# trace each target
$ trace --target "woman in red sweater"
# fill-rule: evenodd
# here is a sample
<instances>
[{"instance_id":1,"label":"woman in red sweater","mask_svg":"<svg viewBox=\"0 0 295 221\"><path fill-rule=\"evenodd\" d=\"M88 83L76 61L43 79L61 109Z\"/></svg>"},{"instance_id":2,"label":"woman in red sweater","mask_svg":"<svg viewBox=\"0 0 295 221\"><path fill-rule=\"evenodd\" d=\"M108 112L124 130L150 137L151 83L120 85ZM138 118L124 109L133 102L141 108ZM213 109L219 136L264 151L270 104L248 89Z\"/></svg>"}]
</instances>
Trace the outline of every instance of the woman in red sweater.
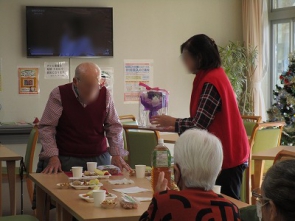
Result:
<instances>
[{"instance_id":1,"label":"woman in red sweater","mask_svg":"<svg viewBox=\"0 0 295 221\"><path fill-rule=\"evenodd\" d=\"M204 34L200 34L192 37L181 45L181 51L184 64L190 73L195 74L191 96L190 107L190 117L184 119L174 118L166 115L156 116L151 119L152 123L171 131L172 130L181 134L188 129L194 128L205 129L219 138L223 144L224 159L221 172L217 179L216 184L222 186L221 192L234 198L239 199L243 173L247 166L250 149L246 132L239 111L234 91L224 71L221 67L221 61L217 46L213 40Z\"/></svg>"},{"instance_id":2,"label":"woman in red sweater","mask_svg":"<svg viewBox=\"0 0 295 221\"><path fill-rule=\"evenodd\" d=\"M175 145L174 156L175 161L174 168L174 179L178 186L180 191L172 190L167 189L168 180L164 178L164 172L160 173L153 198L147 211L141 216L140 221L166 221L170 220L177 221L226 221L241 221L237 206L224 197L213 192L214 184L222 166L223 158L222 146L220 140L215 136L204 130L191 129L183 133L177 141Z\"/></svg>"}]
</instances>

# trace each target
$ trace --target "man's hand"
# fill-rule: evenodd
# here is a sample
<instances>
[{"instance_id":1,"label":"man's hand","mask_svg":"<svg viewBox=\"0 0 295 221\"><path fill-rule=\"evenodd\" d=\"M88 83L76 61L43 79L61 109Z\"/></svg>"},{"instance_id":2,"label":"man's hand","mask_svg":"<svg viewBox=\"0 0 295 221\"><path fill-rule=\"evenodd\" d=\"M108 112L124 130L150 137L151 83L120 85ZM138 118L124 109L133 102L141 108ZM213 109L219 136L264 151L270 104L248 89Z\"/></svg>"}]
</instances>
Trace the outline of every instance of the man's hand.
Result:
<instances>
[{"instance_id":1,"label":"man's hand","mask_svg":"<svg viewBox=\"0 0 295 221\"><path fill-rule=\"evenodd\" d=\"M168 188L169 190L168 185L168 181L165 177L165 173L164 172L160 172L158 177L158 181L156 186L155 188L155 192L159 192L166 191Z\"/></svg>"},{"instance_id":2,"label":"man's hand","mask_svg":"<svg viewBox=\"0 0 295 221\"><path fill-rule=\"evenodd\" d=\"M172 116L163 115L159 115L157 116L153 116L150 120L151 123L158 126L159 127L173 127L175 126L176 118L170 117Z\"/></svg>"},{"instance_id":3,"label":"man's hand","mask_svg":"<svg viewBox=\"0 0 295 221\"><path fill-rule=\"evenodd\" d=\"M131 168L124 160L121 156L112 156L112 160L111 161L112 165L114 165L120 168L120 169L123 173L123 168L125 168L128 172L132 170Z\"/></svg>"},{"instance_id":4,"label":"man's hand","mask_svg":"<svg viewBox=\"0 0 295 221\"><path fill-rule=\"evenodd\" d=\"M59 160L58 156L54 156L50 158L47 166L42 172L43 173L48 174L62 172L60 160Z\"/></svg>"}]
</instances>

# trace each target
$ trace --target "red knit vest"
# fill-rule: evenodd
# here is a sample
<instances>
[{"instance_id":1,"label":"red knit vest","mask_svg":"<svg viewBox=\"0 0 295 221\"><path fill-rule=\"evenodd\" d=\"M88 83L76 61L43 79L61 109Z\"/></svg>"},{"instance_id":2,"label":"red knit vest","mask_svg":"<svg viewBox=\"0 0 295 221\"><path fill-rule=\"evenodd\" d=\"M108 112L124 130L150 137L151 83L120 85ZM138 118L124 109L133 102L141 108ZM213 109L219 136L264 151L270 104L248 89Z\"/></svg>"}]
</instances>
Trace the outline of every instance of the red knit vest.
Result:
<instances>
[{"instance_id":1,"label":"red knit vest","mask_svg":"<svg viewBox=\"0 0 295 221\"><path fill-rule=\"evenodd\" d=\"M190 113L191 117L195 116L203 86L205 83L209 83L215 86L221 98L221 111L217 111L214 119L208 129L208 131L218 137L221 141L223 146L224 158L222 169L226 169L235 167L247 161L249 156L250 150L247 136L240 113L238 109L236 98L230 82L222 68L218 68L206 72L202 71L197 74L194 81L192 95L191 94Z\"/></svg>"},{"instance_id":2,"label":"red knit vest","mask_svg":"<svg viewBox=\"0 0 295 221\"><path fill-rule=\"evenodd\" d=\"M78 157L95 157L107 152L107 146L104 131L104 121L106 113L106 88L102 87L96 100L85 107L83 107L76 97L72 88L72 83L70 83L65 85L59 86L63 110L56 129L56 141L59 151L59 155Z\"/></svg>"}]
</instances>

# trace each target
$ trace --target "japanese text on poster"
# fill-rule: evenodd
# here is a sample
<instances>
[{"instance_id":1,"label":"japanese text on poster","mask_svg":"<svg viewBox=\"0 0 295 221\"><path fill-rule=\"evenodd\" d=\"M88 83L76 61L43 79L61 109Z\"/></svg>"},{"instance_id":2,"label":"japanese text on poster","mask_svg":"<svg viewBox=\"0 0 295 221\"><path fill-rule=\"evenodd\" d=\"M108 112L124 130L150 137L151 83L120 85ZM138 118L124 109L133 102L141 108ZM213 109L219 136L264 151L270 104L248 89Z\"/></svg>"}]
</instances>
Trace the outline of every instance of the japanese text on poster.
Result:
<instances>
[{"instance_id":1,"label":"japanese text on poster","mask_svg":"<svg viewBox=\"0 0 295 221\"><path fill-rule=\"evenodd\" d=\"M153 75L153 60L124 60L124 80L125 84L124 89L124 103L127 104L138 103L139 99L139 95L140 91L143 89L140 85L139 87L139 82L142 82L150 86L152 85Z\"/></svg>"},{"instance_id":2,"label":"japanese text on poster","mask_svg":"<svg viewBox=\"0 0 295 221\"><path fill-rule=\"evenodd\" d=\"M18 67L19 86L19 94L38 94L39 92L39 67Z\"/></svg>"},{"instance_id":3,"label":"japanese text on poster","mask_svg":"<svg viewBox=\"0 0 295 221\"><path fill-rule=\"evenodd\" d=\"M69 63L64 61L62 62L44 62L45 73L44 76L45 79L69 79Z\"/></svg>"},{"instance_id":4,"label":"japanese text on poster","mask_svg":"<svg viewBox=\"0 0 295 221\"><path fill-rule=\"evenodd\" d=\"M100 82L101 86L105 86L109 91L113 98L113 92L114 76L114 69L111 67L102 67L101 70L102 74L101 72L101 78Z\"/></svg>"}]
</instances>

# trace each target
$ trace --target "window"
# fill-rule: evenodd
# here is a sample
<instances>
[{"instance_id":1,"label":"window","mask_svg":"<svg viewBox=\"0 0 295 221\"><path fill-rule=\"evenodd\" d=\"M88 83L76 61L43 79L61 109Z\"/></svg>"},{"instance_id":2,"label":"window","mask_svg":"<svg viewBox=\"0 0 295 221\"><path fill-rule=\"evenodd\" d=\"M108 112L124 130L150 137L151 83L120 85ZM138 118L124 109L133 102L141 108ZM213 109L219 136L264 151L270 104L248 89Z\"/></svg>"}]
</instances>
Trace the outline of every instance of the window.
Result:
<instances>
[{"instance_id":1,"label":"window","mask_svg":"<svg viewBox=\"0 0 295 221\"><path fill-rule=\"evenodd\" d=\"M275 89L275 85L281 85L279 78L282 72L287 71L288 69L289 62L288 58L289 54L295 50L294 44L295 42L295 0L270 0L270 5L269 16L271 28L271 74L271 92Z\"/></svg>"},{"instance_id":2,"label":"window","mask_svg":"<svg viewBox=\"0 0 295 221\"><path fill-rule=\"evenodd\" d=\"M272 3L272 8L275 9L290 7L295 6L295 0L273 0Z\"/></svg>"}]
</instances>

